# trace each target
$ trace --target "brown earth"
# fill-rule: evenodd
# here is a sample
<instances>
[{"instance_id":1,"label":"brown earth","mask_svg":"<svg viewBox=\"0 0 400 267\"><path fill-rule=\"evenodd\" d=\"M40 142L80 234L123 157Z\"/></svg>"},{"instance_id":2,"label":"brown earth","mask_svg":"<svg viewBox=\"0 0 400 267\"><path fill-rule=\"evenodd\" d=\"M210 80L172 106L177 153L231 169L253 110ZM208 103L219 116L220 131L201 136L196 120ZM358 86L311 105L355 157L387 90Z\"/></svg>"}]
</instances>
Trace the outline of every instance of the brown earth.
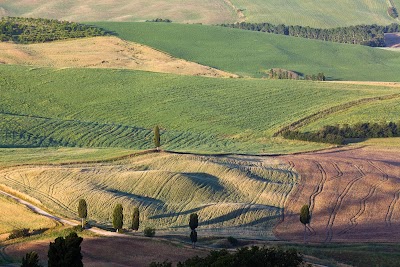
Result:
<instances>
[{"instance_id":1,"label":"brown earth","mask_svg":"<svg viewBox=\"0 0 400 267\"><path fill-rule=\"evenodd\" d=\"M102 267L111 266L148 266L151 262L156 261L160 262L167 260L176 263L198 255L203 258L209 251L198 249L192 249L191 247L179 245L179 246L164 240L141 237L122 238L112 237L85 237L81 245L82 249L83 260L84 266ZM39 255L42 265L47 265L47 254L49 243L55 240L45 240L20 243L12 245L6 247L5 253L15 259L21 259L27 252L36 251Z\"/></svg>"},{"instance_id":2,"label":"brown earth","mask_svg":"<svg viewBox=\"0 0 400 267\"><path fill-rule=\"evenodd\" d=\"M311 223L307 228L307 239L311 242L398 242L400 235L399 229L400 225L400 149L381 149L365 147L361 148L336 149L314 153L307 153L298 155L284 156L279 158L292 166L301 176L299 185L290 195L286 203L283 221L275 229L275 234L279 239L303 242L304 227L299 220L299 211L304 204L309 204L312 215Z\"/></svg>"},{"instance_id":3,"label":"brown earth","mask_svg":"<svg viewBox=\"0 0 400 267\"><path fill-rule=\"evenodd\" d=\"M27 45L0 42L0 63L9 64L27 65L62 68L110 68L139 70L155 72L200 76L215 77L237 77L237 75L229 73L195 63L176 58L147 46L122 40L116 37L95 37L53 42Z\"/></svg>"},{"instance_id":4,"label":"brown earth","mask_svg":"<svg viewBox=\"0 0 400 267\"><path fill-rule=\"evenodd\" d=\"M395 48L400 49L400 33L386 33L384 36L386 47Z\"/></svg>"}]
</instances>

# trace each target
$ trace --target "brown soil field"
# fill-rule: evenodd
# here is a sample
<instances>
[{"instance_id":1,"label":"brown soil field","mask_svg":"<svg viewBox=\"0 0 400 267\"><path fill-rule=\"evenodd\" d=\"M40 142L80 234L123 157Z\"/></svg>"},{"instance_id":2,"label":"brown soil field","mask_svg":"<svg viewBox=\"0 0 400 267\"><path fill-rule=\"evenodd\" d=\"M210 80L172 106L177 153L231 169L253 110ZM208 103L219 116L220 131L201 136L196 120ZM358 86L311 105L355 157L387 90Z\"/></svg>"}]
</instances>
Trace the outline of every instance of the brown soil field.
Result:
<instances>
[{"instance_id":1,"label":"brown soil field","mask_svg":"<svg viewBox=\"0 0 400 267\"><path fill-rule=\"evenodd\" d=\"M384 37L385 41L386 47L395 48L396 48L400 49L400 33L386 33Z\"/></svg>"},{"instance_id":2,"label":"brown soil field","mask_svg":"<svg viewBox=\"0 0 400 267\"><path fill-rule=\"evenodd\" d=\"M275 235L282 240L303 241L304 226L299 222L299 211L303 205L308 204L312 215L311 222L307 229L308 242L398 242L400 235L399 229L400 225L400 149L382 149L371 147L358 147L328 150L314 153L309 153L278 157L293 167L301 176L299 186L292 191L285 206L284 218L275 229Z\"/></svg>"},{"instance_id":3,"label":"brown soil field","mask_svg":"<svg viewBox=\"0 0 400 267\"><path fill-rule=\"evenodd\" d=\"M117 238L115 237L85 237L81 246L84 266L95 267L116 266L120 267L127 266L148 266L151 262L156 261L160 262L167 260L176 263L198 255L203 258L209 252L202 249L193 249L188 246L177 245L165 240L140 237ZM55 241L50 239L46 240L19 243L5 247L5 253L15 259L20 259L28 252L35 251L39 254L40 262L47 267L47 253L50 242Z\"/></svg>"},{"instance_id":4,"label":"brown soil field","mask_svg":"<svg viewBox=\"0 0 400 267\"><path fill-rule=\"evenodd\" d=\"M229 73L195 63L176 58L147 46L122 40L116 37L96 37L92 38L86 38L26 45L0 42L0 63L62 68L102 68L127 69L198 76L217 77L237 77L237 75Z\"/></svg>"}]
</instances>

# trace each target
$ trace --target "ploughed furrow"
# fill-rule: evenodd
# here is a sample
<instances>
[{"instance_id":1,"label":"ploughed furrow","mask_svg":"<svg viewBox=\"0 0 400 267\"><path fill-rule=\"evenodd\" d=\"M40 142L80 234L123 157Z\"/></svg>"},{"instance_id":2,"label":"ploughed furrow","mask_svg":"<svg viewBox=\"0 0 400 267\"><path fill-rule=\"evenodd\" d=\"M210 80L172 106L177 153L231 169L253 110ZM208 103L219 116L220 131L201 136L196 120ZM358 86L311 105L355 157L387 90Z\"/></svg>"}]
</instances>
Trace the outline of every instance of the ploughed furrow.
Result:
<instances>
[{"instance_id":1,"label":"ploughed furrow","mask_svg":"<svg viewBox=\"0 0 400 267\"><path fill-rule=\"evenodd\" d=\"M314 191L311 195L309 199L310 207L310 214L312 218L312 215L314 210L316 198L323 190L325 183L327 179L327 174L325 170L319 162L315 161L312 162L317 166L318 170L320 173L321 178L319 182L316 186ZM306 226L312 235L315 235L316 233L312 226L309 224Z\"/></svg>"},{"instance_id":2,"label":"ploughed furrow","mask_svg":"<svg viewBox=\"0 0 400 267\"><path fill-rule=\"evenodd\" d=\"M338 164L336 162L332 162L332 165L337 172L337 175L333 176L328 180L330 181L334 181L332 180L338 179L342 177L343 177L343 173L340 168Z\"/></svg>"},{"instance_id":3,"label":"ploughed furrow","mask_svg":"<svg viewBox=\"0 0 400 267\"><path fill-rule=\"evenodd\" d=\"M368 161L368 164L382 173L382 176L380 180L372 185L369 190L367 195L362 198L360 202L360 206L358 212L351 218L350 219L350 226L338 233L340 235L347 233L357 226L358 224L357 220L362 216L366 209L366 202L375 194L378 187L383 183L387 181L389 176L379 168L376 166L370 161Z\"/></svg>"},{"instance_id":4,"label":"ploughed furrow","mask_svg":"<svg viewBox=\"0 0 400 267\"><path fill-rule=\"evenodd\" d=\"M391 221L393 216L393 212L400 198L400 189L394 193L393 198L388 208L388 210L386 214L385 219L386 226L391 227Z\"/></svg>"},{"instance_id":5,"label":"ploughed furrow","mask_svg":"<svg viewBox=\"0 0 400 267\"><path fill-rule=\"evenodd\" d=\"M331 242L333 237L333 227L337 214L339 211L342 205L344 199L347 195L356 182L366 176L365 175L365 174L361 168L362 167L356 166L358 165L353 165L357 170L360 173L356 177L349 182L336 200L336 202L332 211L329 216L329 217L326 228L326 235L325 242Z\"/></svg>"}]
</instances>

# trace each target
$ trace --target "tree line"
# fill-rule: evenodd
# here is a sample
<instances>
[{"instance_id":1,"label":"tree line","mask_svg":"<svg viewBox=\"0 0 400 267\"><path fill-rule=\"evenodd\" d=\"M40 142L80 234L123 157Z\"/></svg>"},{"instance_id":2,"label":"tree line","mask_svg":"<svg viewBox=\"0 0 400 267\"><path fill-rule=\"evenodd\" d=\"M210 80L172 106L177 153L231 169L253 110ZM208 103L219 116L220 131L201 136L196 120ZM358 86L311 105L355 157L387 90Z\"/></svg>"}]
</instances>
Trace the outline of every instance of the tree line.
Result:
<instances>
[{"instance_id":1,"label":"tree line","mask_svg":"<svg viewBox=\"0 0 400 267\"><path fill-rule=\"evenodd\" d=\"M106 31L100 28L93 26L72 22L55 20L55 19L32 18L12 17L3 17L0 21L0 41L11 41L11 42L27 44L32 43L39 43L74 38L90 37L107 35Z\"/></svg>"},{"instance_id":2,"label":"tree line","mask_svg":"<svg viewBox=\"0 0 400 267\"><path fill-rule=\"evenodd\" d=\"M300 79L305 80L320 81L324 81L326 80L326 76L322 73L315 74L309 75L302 75L296 72L279 68L273 68L268 71L268 75L270 79L289 79L298 80Z\"/></svg>"},{"instance_id":3,"label":"tree line","mask_svg":"<svg viewBox=\"0 0 400 267\"><path fill-rule=\"evenodd\" d=\"M337 144L340 145L344 144L347 138L375 138L396 137L400 137L400 130L398 126L400 123L388 122L390 123L367 123L357 123L351 126L347 124L342 126L336 125L335 126L329 125L325 126L320 130L316 132L304 132L287 130L282 133L282 136L287 139L292 139L306 141Z\"/></svg>"},{"instance_id":4,"label":"tree line","mask_svg":"<svg viewBox=\"0 0 400 267\"><path fill-rule=\"evenodd\" d=\"M231 24L220 24L220 26L255 31L279 34L284 35L314 39L341 43L356 44L364 45L374 47L385 47L384 34L387 33L400 32L400 24L393 23L386 26L382 26L374 24L370 25L360 25L325 29L306 26L294 25L296 26L282 24L276 25L269 23L260 23L239 22Z\"/></svg>"}]
</instances>

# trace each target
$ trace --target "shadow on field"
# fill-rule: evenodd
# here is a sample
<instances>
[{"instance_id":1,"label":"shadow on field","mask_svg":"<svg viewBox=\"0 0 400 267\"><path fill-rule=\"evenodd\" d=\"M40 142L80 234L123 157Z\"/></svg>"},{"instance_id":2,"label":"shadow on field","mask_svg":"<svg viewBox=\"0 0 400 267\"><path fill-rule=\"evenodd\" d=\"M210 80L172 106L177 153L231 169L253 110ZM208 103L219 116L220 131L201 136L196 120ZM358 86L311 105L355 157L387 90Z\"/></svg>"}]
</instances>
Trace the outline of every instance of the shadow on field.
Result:
<instances>
[{"instance_id":1,"label":"shadow on field","mask_svg":"<svg viewBox=\"0 0 400 267\"><path fill-rule=\"evenodd\" d=\"M118 196L119 197L123 196L128 198L135 199L138 201L143 202L150 202L150 204L163 206L166 203L162 201L154 198L148 197L143 196L130 193L114 189L105 189L106 192L111 193Z\"/></svg>"},{"instance_id":2,"label":"shadow on field","mask_svg":"<svg viewBox=\"0 0 400 267\"><path fill-rule=\"evenodd\" d=\"M184 215L186 215L197 212L204 208L213 205L211 204L206 204L208 205L203 205L203 206L192 209L185 211L177 213L177 212L165 214L154 215L154 216L149 217L149 219L156 219L172 217Z\"/></svg>"}]
</instances>

